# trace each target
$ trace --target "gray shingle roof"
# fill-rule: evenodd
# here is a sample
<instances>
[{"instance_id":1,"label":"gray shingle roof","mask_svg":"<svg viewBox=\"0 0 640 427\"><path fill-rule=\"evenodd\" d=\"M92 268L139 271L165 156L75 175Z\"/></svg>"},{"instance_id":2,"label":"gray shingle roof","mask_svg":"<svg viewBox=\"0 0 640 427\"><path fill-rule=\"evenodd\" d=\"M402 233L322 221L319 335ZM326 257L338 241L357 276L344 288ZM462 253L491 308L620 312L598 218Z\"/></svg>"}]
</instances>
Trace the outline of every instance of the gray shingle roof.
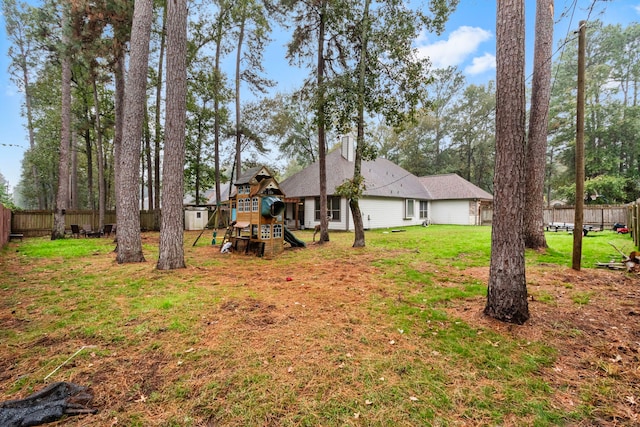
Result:
<instances>
[{"instance_id":1,"label":"gray shingle roof","mask_svg":"<svg viewBox=\"0 0 640 427\"><path fill-rule=\"evenodd\" d=\"M472 199L489 200L493 200L493 196L489 193L454 173L446 174L421 177L418 179L428 189L434 200Z\"/></svg>"},{"instance_id":2,"label":"gray shingle roof","mask_svg":"<svg viewBox=\"0 0 640 427\"><path fill-rule=\"evenodd\" d=\"M215 188L204 191L203 197L207 200L203 203L206 205L210 205L214 206L216 202L215 192ZM229 183L221 184L221 202L226 202L229 198ZM183 205L195 205L195 195L186 195L183 200Z\"/></svg>"},{"instance_id":3,"label":"gray shingle roof","mask_svg":"<svg viewBox=\"0 0 640 427\"><path fill-rule=\"evenodd\" d=\"M366 188L363 195L371 197L411 198L427 200L432 198L428 190L422 185L417 177L386 159L380 158L371 161L362 161L362 173ZM287 197L313 197L319 195L319 164L317 162L283 181L280 186ZM327 194L331 195L335 194L335 189L346 180L353 177L354 163L343 158L339 149L328 153L326 160L327 170Z\"/></svg>"}]
</instances>

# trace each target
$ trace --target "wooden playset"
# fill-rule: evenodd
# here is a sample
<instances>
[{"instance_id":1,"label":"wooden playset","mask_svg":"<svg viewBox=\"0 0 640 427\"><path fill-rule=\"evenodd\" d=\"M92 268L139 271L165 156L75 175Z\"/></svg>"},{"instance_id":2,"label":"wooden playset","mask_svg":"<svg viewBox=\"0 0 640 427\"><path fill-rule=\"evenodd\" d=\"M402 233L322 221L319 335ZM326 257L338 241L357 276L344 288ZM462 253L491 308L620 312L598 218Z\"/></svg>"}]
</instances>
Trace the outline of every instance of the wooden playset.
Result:
<instances>
[{"instance_id":1,"label":"wooden playset","mask_svg":"<svg viewBox=\"0 0 640 427\"><path fill-rule=\"evenodd\" d=\"M232 221L223 240L223 246L226 241L230 241L235 251L254 252L259 256L274 256L283 252L285 241L294 246L305 246L304 242L300 241L287 230L284 224L284 213L285 205L283 201L284 195L272 173L264 165L246 171L235 182L235 194L230 197Z\"/></svg>"}]
</instances>

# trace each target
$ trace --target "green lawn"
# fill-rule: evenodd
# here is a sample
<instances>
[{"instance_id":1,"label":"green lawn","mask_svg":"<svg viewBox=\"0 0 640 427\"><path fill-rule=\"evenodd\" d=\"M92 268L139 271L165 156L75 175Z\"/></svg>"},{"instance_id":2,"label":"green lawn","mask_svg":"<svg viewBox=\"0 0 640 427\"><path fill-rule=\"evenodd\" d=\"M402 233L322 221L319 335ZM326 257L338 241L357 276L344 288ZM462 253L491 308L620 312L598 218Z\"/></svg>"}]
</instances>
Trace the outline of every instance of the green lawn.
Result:
<instances>
[{"instance_id":1,"label":"green lawn","mask_svg":"<svg viewBox=\"0 0 640 427\"><path fill-rule=\"evenodd\" d=\"M197 232L185 234L186 269L168 272L155 271L158 233L144 233L145 263L122 265L115 263L112 239L27 239L3 249L0 265L0 381L2 400L22 397L43 387L47 381L72 381L92 387L97 415L69 418L64 425L190 426L209 425L339 426L440 425L588 425L598 422L603 407L615 412L615 394L638 391L615 389L609 381L586 382L575 391L581 397L570 409L556 400L566 391L547 376L560 350L544 339L527 341L503 328L494 329L455 315L467 302L479 305L486 294L486 282L464 271L487 268L490 258L490 227L434 226L367 231L367 248L351 249L352 233L331 233L331 242L323 246L311 244L312 231L293 232L309 244L308 249L288 250L274 260L222 254L204 237L192 248ZM620 256L610 243L627 253L633 250L631 238L606 231L585 236L582 265L585 269ZM547 233L549 248L545 253L527 252L527 268L564 270L571 265L572 236L566 233ZM595 293L578 289L570 295L576 308L594 306ZM537 298L555 300L555 293L537 290Z\"/></svg>"}]
</instances>

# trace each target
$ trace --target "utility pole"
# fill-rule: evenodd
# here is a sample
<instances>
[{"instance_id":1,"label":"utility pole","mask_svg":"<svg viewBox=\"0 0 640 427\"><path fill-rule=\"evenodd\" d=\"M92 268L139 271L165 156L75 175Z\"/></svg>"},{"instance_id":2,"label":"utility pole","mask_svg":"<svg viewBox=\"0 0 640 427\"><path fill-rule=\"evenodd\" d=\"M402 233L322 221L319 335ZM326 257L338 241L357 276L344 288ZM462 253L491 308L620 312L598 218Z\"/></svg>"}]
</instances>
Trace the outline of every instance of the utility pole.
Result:
<instances>
[{"instance_id":1,"label":"utility pole","mask_svg":"<svg viewBox=\"0 0 640 427\"><path fill-rule=\"evenodd\" d=\"M585 63L586 41L586 21L580 21L579 27L578 56L577 97L575 165L576 188L575 201L575 212L573 238L573 247L572 268L578 272L581 268L581 263L583 228L584 186L585 175L584 144L584 123L585 101Z\"/></svg>"}]
</instances>

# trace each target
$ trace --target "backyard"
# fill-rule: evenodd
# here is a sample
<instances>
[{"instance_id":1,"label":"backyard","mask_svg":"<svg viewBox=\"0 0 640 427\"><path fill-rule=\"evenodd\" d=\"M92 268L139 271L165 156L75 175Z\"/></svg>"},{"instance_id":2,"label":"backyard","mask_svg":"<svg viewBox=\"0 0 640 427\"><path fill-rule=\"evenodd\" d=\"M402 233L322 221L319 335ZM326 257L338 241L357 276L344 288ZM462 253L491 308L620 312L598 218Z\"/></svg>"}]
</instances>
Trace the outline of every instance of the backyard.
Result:
<instances>
[{"instance_id":1,"label":"backyard","mask_svg":"<svg viewBox=\"0 0 640 427\"><path fill-rule=\"evenodd\" d=\"M367 248L351 249L353 233L331 233L331 241L323 245L311 243L313 230L294 232L308 247L288 250L273 260L240 254L221 254L208 232L192 247L199 232L185 232L186 269L166 272L157 271L158 233L142 233L146 263L117 265L112 239L65 239L31 238L11 243L0 254L0 401L23 398L57 380L90 387L96 414L71 417L51 425L80 426L312 426L638 425L640 417L640 280L637 274L594 268L596 262L622 258L612 245L627 254L634 250L631 238L608 231L590 233L583 240L583 270L570 270L572 236L567 232L547 233L547 253L527 252L527 278L531 319L523 326L504 324L483 316L489 267L491 231L488 227L432 226L367 232Z\"/></svg>"}]
</instances>

